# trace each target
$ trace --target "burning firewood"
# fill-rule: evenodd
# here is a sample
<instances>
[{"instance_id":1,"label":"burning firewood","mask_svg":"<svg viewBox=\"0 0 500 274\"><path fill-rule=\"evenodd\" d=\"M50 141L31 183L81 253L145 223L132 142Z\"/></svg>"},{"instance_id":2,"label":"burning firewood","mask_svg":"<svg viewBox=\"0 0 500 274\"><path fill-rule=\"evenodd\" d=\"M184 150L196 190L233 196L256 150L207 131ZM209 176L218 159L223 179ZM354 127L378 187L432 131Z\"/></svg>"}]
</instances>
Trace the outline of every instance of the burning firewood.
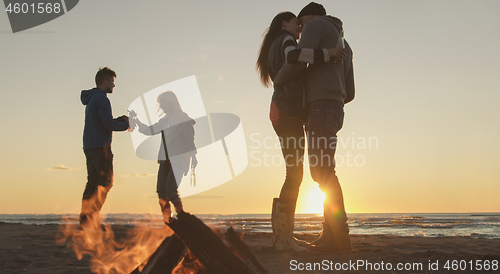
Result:
<instances>
[{"instance_id":1,"label":"burning firewood","mask_svg":"<svg viewBox=\"0 0 500 274\"><path fill-rule=\"evenodd\" d=\"M162 274L171 273L173 269L177 266L181 257L184 253L185 246L179 238L175 236L171 236L166 238L154 253L150 257L145 265L143 264L137 267L131 274ZM142 271L138 270L142 268Z\"/></svg>"},{"instance_id":2,"label":"burning firewood","mask_svg":"<svg viewBox=\"0 0 500 274\"><path fill-rule=\"evenodd\" d=\"M153 274L168 273L183 274L187 273L206 274L210 273L215 274L263 274L268 272L252 253L250 249L240 238L234 230L230 228L219 236L195 216L185 212L180 212L176 218L171 218L169 223L165 223L174 231L175 235L167 238L165 240L145 264L143 270L139 271L142 265L135 270L130 274ZM184 253L184 245L188 248L181 262L179 263L180 256Z\"/></svg>"},{"instance_id":3,"label":"burning firewood","mask_svg":"<svg viewBox=\"0 0 500 274\"><path fill-rule=\"evenodd\" d=\"M172 274L194 274L192 273L201 274L209 274L199 260L188 250L188 252L187 252L182 260L172 272Z\"/></svg>"},{"instance_id":4,"label":"burning firewood","mask_svg":"<svg viewBox=\"0 0 500 274\"><path fill-rule=\"evenodd\" d=\"M252 269L254 273L267 273L267 269L261 264L251 251L250 249L242 240L231 226L224 235L226 240L228 241L231 248L238 256L242 260L244 261L246 265Z\"/></svg>"},{"instance_id":5,"label":"burning firewood","mask_svg":"<svg viewBox=\"0 0 500 274\"><path fill-rule=\"evenodd\" d=\"M199 219L189 213L181 212L167 224L184 243L186 246L204 267L208 273L235 274L233 273L244 274L268 273L267 271L253 255L248 247L244 242L240 240L234 231L230 228L229 236L226 237L232 249L225 245L219 236L215 233Z\"/></svg>"}]
</instances>

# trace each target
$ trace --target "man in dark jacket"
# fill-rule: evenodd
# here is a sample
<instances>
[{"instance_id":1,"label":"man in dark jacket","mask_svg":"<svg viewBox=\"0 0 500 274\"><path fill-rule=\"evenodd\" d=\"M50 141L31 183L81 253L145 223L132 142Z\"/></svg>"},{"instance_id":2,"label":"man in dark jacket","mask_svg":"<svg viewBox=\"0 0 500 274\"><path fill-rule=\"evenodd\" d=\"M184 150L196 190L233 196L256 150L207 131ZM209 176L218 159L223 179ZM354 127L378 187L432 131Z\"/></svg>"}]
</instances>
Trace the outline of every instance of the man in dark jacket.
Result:
<instances>
[{"instance_id":1,"label":"man in dark jacket","mask_svg":"<svg viewBox=\"0 0 500 274\"><path fill-rule=\"evenodd\" d=\"M116 72L106 67L99 70L95 76L96 88L89 90L83 90L81 93L81 102L86 105L85 112L85 121L83 137L83 147L86 158L88 180L83 194L80 218L80 227L92 227L96 228L98 224L99 213L104 203L113 182L113 167L112 163L113 155L111 149L112 131L124 131L128 129L129 125L127 116L123 116L113 119L110 101L107 97L107 93L112 93L115 86L114 82L116 77Z\"/></svg>"},{"instance_id":2,"label":"man in dark jacket","mask_svg":"<svg viewBox=\"0 0 500 274\"><path fill-rule=\"evenodd\" d=\"M344 113L344 104L350 102L354 97L354 82L352 60L352 50L342 36L343 32L342 23L340 19L326 15L326 11L322 5L312 2L301 10L298 17L303 27L302 35L297 48L308 48L317 49L339 47L345 47L346 60L336 60L326 63L310 64L306 70L306 81L305 88L307 97L308 117L306 126L311 177L318 183L320 188L326 195L324 206L324 218L322 234L309 248L324 251L351 251L351 245L342 191L335 169L335 162L334 158L337 141L337 132L343 127ZM297 65L285 64L276 77L274 83L280 85L287 82L289 77L296 74L293 70L303 69L304 65Z\"/></svg>"}]
</instances>

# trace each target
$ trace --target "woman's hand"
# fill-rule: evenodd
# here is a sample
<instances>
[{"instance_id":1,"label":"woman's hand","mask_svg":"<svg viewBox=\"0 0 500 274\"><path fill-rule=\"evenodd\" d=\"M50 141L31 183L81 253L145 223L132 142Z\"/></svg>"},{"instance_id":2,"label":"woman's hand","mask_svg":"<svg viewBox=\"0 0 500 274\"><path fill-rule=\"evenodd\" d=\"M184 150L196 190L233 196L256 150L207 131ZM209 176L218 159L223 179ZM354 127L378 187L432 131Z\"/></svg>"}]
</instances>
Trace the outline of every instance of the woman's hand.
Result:
<instances>
[{"instance_id":1,"label":"woman's hand","mask_svg":"<svg viewBox=\"0 0 500 274\"><path fill-rule=\"evenodd\" d=\"M133 127L137 126L138 119L137 121L137 115L135 111L133 110L128 110L129 116L128 123L129 121L129 127L131 128L135 128Z\"/></svg>"},{"instance_id":2,"label":"woman's hand","mask_svg":"<svg viewBox=\"0 0 500 274\"><path fill-rule=\"evenodd\" d=\"M336 48L332 48L328 49L329 55L333 60L335 63L342 62L346 57L346 53L345 48L339 47L334 47Z\"/></svg>"}]
</instances>

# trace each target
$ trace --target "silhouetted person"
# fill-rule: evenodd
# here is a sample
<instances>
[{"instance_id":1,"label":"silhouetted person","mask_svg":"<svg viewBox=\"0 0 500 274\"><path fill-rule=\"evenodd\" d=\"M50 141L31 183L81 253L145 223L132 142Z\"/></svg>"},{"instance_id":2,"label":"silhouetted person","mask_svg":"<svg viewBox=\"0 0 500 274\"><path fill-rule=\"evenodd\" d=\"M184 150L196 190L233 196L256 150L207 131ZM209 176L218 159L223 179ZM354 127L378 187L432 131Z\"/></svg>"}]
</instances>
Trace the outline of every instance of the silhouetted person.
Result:
<instances>
[{"instance_id":1,"label":"silhouetted person","mask_svg":"<svg viewBox=\"0 0 500 274\"><path fill-rule=\"evenodd\" d=\"M194 127L195 121L190 118L182 109L176 96L172 91L166 91L157 96L158 108L164 116L160 118L158 122L150 126L144 124L138 120L135 112L131 111L131 125L137 125L141 133L145 135L152 135L161 134L161 144L158 155L158 159L159 167L157 179L157 190L161 211L165 222L169 222L172 213L171 211L170 202L173 204L177 213L183 211L183 205L178 192L178 187L184 175L186 175L190 167L196 167L197 163L196 155L197 151L194 142Z\"/></svg>"},{"instance_id":2,"label":"silhouetted person","mask_svg":"<svg viewBox=\"0 0 500 274\"><path fill-rule=\"evenodd\" d=\"M112 135L112 131L124 131L128 129L129 125L127 116L122 116L113 120L112 110L110 102L106 94L112 93L115 86L114 82L117 74L111 69L104 67L98 71L95 77L96 87L90 90L85 90L81 92L81 101L86 106L85 111L85 121L83 137L83 147L86 158L87 171L88 175L87 183L83 194L80 218L80 227L91 225L98 225L99 213L113 184L113 155L111 149Z\"/></svg>"},{"instance_id":3,"label":"silhouetted person","mask_svg":"<svg viewBox=\"0 0 500 274\"><path fill-rule=\"evenodd\" d=\"M297 43L301 29L298 18L292 12L282 12L274 17L263 40L260 50L257 65L261 80L265 87L269 85L285 62L304 62L299 71L295 71L289 75L290 80L279 86L275 84L270 110L270 119L281 144L282 151L286 165L286 177L278 199L273 199L272 215L271 220L273 232L273 245L276 250L291 250L300 251L306 249L296 245L293 238L294 220L297 199L303 174L303 160L305 145L305 138L303 125L306 119L306 114L304 98L305 70L306 63L322 63L330 61L330 56L343 56L344 52L343 48L319 49L296 49Z\"/></svg>"},{"instance_id":4,"label":"silhouetted person","mask_svg":"<svg viewBox=\"0 0 500 274\"><path fill-rule=\"evenodd\" d=\"M337 132L343 127L344 113L344 104L350 102L354 97L354 82L352 60L352 51L349 45L345 41L345 51L346 57L344 61L337 59L332 62L321 64L310 64L306 71L306 90L308 110L308 119L306 125L310 169L312 177L326 195L324 206L324 218L322 234L319 239L314 242L310 248L325 251L351 251L349 232L341 187L335 171L335 163L334 158L337 139ZM324 7L316 3L312 2L301 10L298 17L303 27L302 34L298 48L308 48L317 49L334 47L343 41L340 34L343 30L341 20L335 17L327 16ZM289 77L293 70L297 70L297 65L285 64L276 77L275 84L281 85L287 82Z\"/></svg>"}]
</instances>

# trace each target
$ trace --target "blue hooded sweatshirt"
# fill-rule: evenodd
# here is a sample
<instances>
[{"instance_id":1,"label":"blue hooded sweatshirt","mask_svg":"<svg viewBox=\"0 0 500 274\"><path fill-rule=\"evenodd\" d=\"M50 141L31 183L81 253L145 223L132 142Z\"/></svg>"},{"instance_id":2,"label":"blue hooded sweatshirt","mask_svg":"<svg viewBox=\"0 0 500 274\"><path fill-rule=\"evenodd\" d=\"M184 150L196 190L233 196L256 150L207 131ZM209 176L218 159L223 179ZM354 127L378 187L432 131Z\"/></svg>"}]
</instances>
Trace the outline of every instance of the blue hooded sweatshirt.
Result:
<instances>
[{"instance_id":1,"label":"blue hooded sweatshirt","mask_svg":"<svg viewBox=\"0 0 500 274\"><path fill-rule=\"evenodd\" d=\"M107 97L106 91L95 88L90 90L83 90L81 93L81 102L86 105L85 114L85 123L83 137L83 149L90 149L94 148L107 147L111 146L112 136L112 131L124 131L128 129L129 124L124 121L120 121L117 119L113 119L110 101Z\"/></svg>"}]
</instances>

